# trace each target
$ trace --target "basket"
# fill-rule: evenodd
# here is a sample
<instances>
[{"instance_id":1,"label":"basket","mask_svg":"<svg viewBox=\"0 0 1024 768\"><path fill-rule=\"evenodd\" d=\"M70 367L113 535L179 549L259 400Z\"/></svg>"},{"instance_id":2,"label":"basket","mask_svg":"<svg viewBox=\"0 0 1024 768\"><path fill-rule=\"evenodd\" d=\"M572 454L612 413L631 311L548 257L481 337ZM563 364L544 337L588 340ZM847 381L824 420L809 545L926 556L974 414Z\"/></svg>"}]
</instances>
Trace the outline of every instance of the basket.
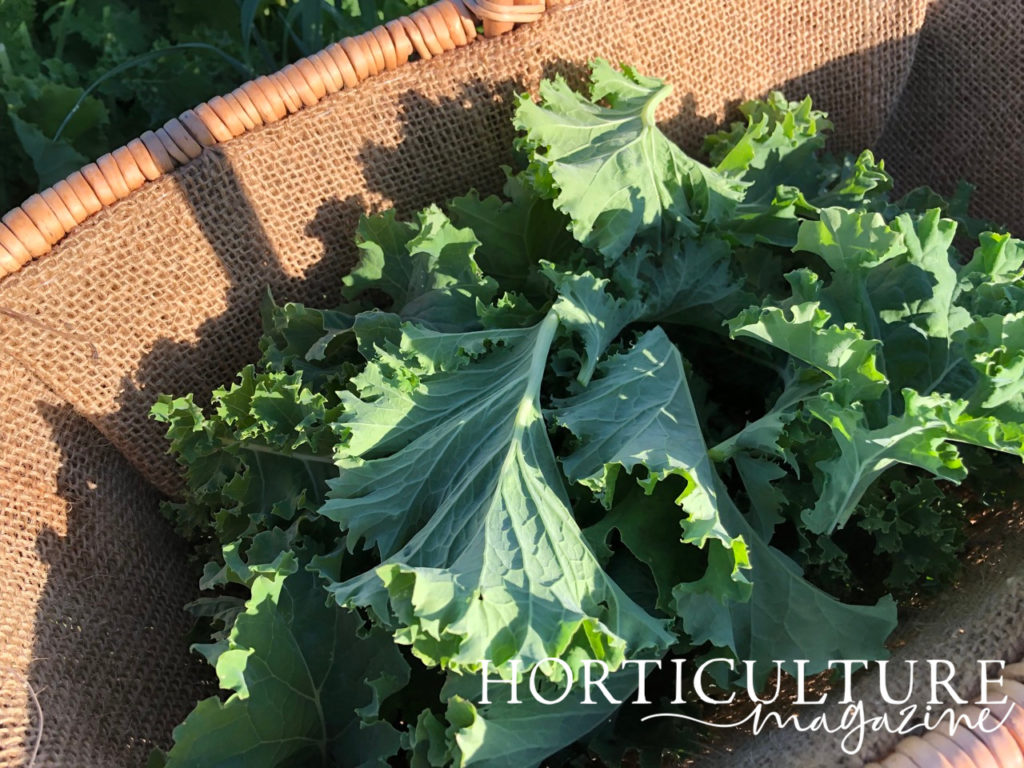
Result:
<instances>
[{"instance_id":1,"label":"basket","mask_svg":"<svg viewBox=\"0 0 1024 768\"><path fill-rule=\"evenodd\" d=\"M0 237L0 498L0 766L142 766L153 746L168 746L171 730L214 686L200 661L187 653L189 620L181 608L197 592L197 575L157 508L178 489L180 475L148 410L158 393L210 392L257 355L260 301L268 285L277 298L322 305L337 300L341 277L356 260L352 233L360 213L395 206L403 215L466 191L497 192L511 158L513 97L556 72L578 82L592 57L629 63L676 86L658 112L665 132L688 151L740 101L780 88L792 98L809 93L838 127L835 149L874 148L902 185L929 184L947 192L960 177L978 182L975 212L1024 231L1024 5L998 0L796 0L755 4L731 0L581 0L556 7L510 0L444 0L201 105L90 165L4 216ZM1024 652L1021 546L1009 536L992 538L950 599L913 614L896 639L896 653L915 658L1018 659ZM828 735L781 732L719 748L694 765L851 766L886 755L896 737L871 733L861 759L842 757ZM1007 511L1006 530L1020 531L1019 516ZM473 40L480 20L487 35Z\"/></svg>"}]
</instances>

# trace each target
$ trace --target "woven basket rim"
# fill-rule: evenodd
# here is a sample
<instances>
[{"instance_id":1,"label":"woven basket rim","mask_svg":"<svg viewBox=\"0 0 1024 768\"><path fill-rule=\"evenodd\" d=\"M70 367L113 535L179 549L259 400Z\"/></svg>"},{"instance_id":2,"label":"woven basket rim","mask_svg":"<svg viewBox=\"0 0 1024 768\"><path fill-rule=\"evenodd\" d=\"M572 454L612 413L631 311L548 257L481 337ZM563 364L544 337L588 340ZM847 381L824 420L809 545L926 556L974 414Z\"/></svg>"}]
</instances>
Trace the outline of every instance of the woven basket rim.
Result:
<instances>
[{"instance_id":1,"label":"woven basket rim","mask_svg":"<svg viewBox=\"0 0 1024 768\"><path fill-rule=\"evenodd\" d=\"M511 31L516 25L534 22L554 7L565 5L568 0L438 0L431 4L353 37L346 37L271 74L241 84L231 92L216 96L96 159L50 187L35 194L0 217L0 280L20 270L24 265L45 254L79 225L148 184L197 159L203 152L314 105L330 95L415 60L427 59L468 46L477 38L477 24L482 25L484 37L494 37Z\"/></svg>"}]
</instances>

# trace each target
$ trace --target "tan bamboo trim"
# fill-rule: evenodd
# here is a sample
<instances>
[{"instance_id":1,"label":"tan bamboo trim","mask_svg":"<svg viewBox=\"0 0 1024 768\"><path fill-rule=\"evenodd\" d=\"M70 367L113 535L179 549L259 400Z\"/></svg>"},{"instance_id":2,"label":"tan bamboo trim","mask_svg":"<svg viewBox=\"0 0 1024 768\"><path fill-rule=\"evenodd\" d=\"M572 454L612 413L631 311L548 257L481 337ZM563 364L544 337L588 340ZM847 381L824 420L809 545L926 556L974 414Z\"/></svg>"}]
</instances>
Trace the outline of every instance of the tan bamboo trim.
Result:
<instances>
[{"instance_id":1,"label":"tan bamboo trim","mask_svg":"<svg viewBox=\"0 0 1024 768\"><path fill-rule=\"evenodd\" d=\"M64 182L86 209L86 217L102 210L103 204L85 178L81 171L77 171L68 176ZM54 187L70 207L69 198L64 196L60 191L60 182Z\"/></svg>"},{"instance_id":2,"label":"tan bamboo trim","mask_svg":"<svg viewBox=\"0 0 1024 768\"><path fill-rule=\"evenodd\" d=\"M50 245L37 226L24 209L20 207L9 212L3 216L2 221L21 242L33 257L48 250Z\"/></svg>"},{"instance_id":3,"label":"tan bamboo trim","mask_svg":"<svg viewBox=\"0 0 1024 768\"><path fill-rule=\"evenodd\" d=\"M548 6L563 4L563 0L440 0L357 36L344 39L269 76L261 76L189 110L90 163L49 188L34 195L0 218L0 278L15 272L31 260L45 254L71 230L92 215L200 155L202 151L315 104L328 95L355 86L367 78L407 63L414 53L426 60L470 43L476 38L478 19L488 37L508 32L515 24L536 21Z\"/></svg>"},{"instance_id":4,"label":"tan bamboo trim","mask_svg":"<svg viewBox=\"0 0 1024 768\"><path fill-rule=\"evenodd\" d=\"M199 156L202 151L202 147L190 133L178 118L172 118L166 122L162 128L157 130L157 136L161 138L171 155L177 159L186 158L181 162L186 162Z\"/></svg>"},{"instance_id":5,"label":"tan bamboo trim","mask_svg":"<svg viewBox=\"0 0 1024 768\"><path fill-rule=\"evenodd\" d=\"M274 100L269 97L264 89L261 81L266 81L265 77L261 76L255 80L243 84L236 92L240 92L250 98L252 103L256 106L264 123L271 123L282 118L287 112L280 100L276 95L276 91L273 91L275 95Z\"/></svg>"},{"instance_id":6,"label":"tan bamboo trim","mask_svg":"<svg viewBox=\"0 0 1024 768\"><path fill-rule=\"evenodd\" d=\"M243 116L248 117L238 104L233 106L227 102L225 96L216 96L206 104L200 106L205 107L213 111L217 118L224 127L229 137L235 137L255 127L251 122L247 125L243 120ZM197 115L200 112L197 107Z\"/></svg>"},{"instance_id":7,"label":"tan bamboo trim","mask_svg":"<svg viewBox=\"0 0 1024 768\"><path fill-rule=\"evenodd\" d=\"M40 193L40 197L56 216L62 229L66 233L76 226L78 222L67 205L52 187Z\"/></svg>"},{"instance_id":8,"label":"tan bamboo trim","mask_svg":"<svg viewBox=\"0 0 1024 768\"><path fill-rule=\"evenodd\" d=\"M58 218L38 193L25 200L21 207L46 241L51 245L59 241L65 232L61 226Z\"/></svg>"},{"instance_id":9,"label":"tan bamboo trim","mask_svg":"<svg viewBox=\"0 0 1024 768\"><path fill-rule=\"evenodd\" d=\"M123 199L132 191L124 177L112 155L109 153L102 156L96 160L96 164L114 195L116 199Z\"/></svg>"},{"instance_id":10,"label":"tan bamboo trim","mask_svg":"<svg viewBox=\"0 0 1024 768\"><path fill-rule=\"evenodd\" d=\"M368 50L372 64L378 74L386 70L386 61L379 42L372 34L364 33L357 38L363 43L366 50Z\"/></svg>"},{"instance_id":11,"label":"tan bamboo trim","mask_svg":"<svg viewBox=\"0 0 1024 768\"><path fill-rule=\"evenodd\" d=\"M294 86L282 70L269 75L268 79L273 86L276 87L286 107L288 114L293 114L298 111L302 106L302 102L300 97Z\"/></svg>"},{"instance_id":12,"label":"tan bamboo trim","mask_svg":"<svg viewBox=\"0 0 1024 768\"><path fill-rule=\"evenodd\" d=\"M440 53L440 48L436 41L432 41L432 45L428 46L417 25L409 17L404 17L400 20L402 28L402 32L412 43L417 54L423 59L432 59L435 53Z\"/></svg>"},{"instance_id":13,"label":"tan bamboo trim","mask_svg":"<svg viewBox=\"0 0 1024 768\"><path fill-rule=\"evenodd\" d=\"M62 202L71 215L75 225L82 222L90 215L88 207L74 190L72 186L66 179L55 184L50 190L46 190L43 194L52 190L60 201Z\"/></svg>"},{"instance_id":14,"label":"tan bamboo trim","mask_svg":"<svg viewBox=\"0 0 1024 768\"><path fill-rule=\"evenodd\" d=\"M6 222L0 221L0 248L4 249L0 257L0 262L8 265L12 263L16 265L15 270L34 257L16 233L7 226Z\"/></svg>"},{"instance_id":15,"label":"tan bamboo trim","mask_svg":"<svg viewBox=\"0 0 1024 768\"><path fill-rule=\"evenodd\" d=\"M546 9L543 3L537 3L532 0L463 0L472 13L482 20L485 35L492 36L503 34L512 29L515 23L521 21L531 21Z\"/></svg>"},{"instance_id":16,"label":"tan bamboo trim","mask_svg":"<svg viewBox=\"0 0 1024 768\"><path fill-rule=\"evenodd\" d=\"M1024 661L1005 666L1002 674L1003 686L989 688L993 699L1008 698L1006 703L987 707L992 714L983 725L990 730L997 723L1007 718L1003 725L989 733L982 729L959 728L952 739L945 730L931 731L923 736L911 736L902 740L891 754L882 761L865 765L864 768L1024 768ZM983 710L976 705L967 705L956 710L956 715L967 717L975 723Z\"/></svg>"}]
</instances>

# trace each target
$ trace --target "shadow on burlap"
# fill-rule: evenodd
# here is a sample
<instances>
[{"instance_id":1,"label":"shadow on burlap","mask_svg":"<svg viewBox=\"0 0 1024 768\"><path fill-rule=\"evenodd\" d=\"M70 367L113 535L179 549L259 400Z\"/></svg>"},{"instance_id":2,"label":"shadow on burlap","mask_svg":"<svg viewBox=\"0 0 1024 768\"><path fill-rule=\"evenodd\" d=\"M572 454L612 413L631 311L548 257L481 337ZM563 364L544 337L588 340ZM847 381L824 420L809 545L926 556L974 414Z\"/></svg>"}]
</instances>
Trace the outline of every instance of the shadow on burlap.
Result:
<instances>
[{"instance_id":1,"label":"shadow on burlap","mask_svg":"<svg viewBox=\"0 0 1024 768\"><path fill-rule=\"evenodd\" d=\"M911 68L917 47L939 57L946 23L919 37L925 1L784 3L751 14L746 3L585 0L516 33L396 70L215 149L94 217L68 236L53 253L0 283L0 372L9 386L0 396L0 671L0 767L24 764L40 730L26 682L36 691L46 719L36 766L140 764L152 743L167 746L171 729L211 684L187 653L188 621L180 607L195 594L195 575L157 511L160 494L174 494L179 482L159 427L146 416L159 392L203 394L226 382L257 353L260 299L269 286L276 298L325 305L336 301L341 277L356 259L352 235L359 213L395 205L404 214L469 190L498 191L503 178L499 165L512 163L510 115L515 95L556 71L578 80L584 62L595 56L629 62L676 85L659 113L668 134L692 151L735 103L781 86L793 99L809 91L839 127L838 146L853 149L881 142L892 168L923 179L937 156L907 139L935 114L920 111L936 84ZM1020 223L1019 198L1003 207L1012 177L988 155L966 153L961 167L974 179L994 179L978 198L992 202L992 214ZM831 765L828 747L809 746L805 763L761 761L760 765ZM996 16L995 5L946 3L939 10L968 6ZM1001 106L988 94L988 115L1000 115Z\"/></svg>"}]
</instances>

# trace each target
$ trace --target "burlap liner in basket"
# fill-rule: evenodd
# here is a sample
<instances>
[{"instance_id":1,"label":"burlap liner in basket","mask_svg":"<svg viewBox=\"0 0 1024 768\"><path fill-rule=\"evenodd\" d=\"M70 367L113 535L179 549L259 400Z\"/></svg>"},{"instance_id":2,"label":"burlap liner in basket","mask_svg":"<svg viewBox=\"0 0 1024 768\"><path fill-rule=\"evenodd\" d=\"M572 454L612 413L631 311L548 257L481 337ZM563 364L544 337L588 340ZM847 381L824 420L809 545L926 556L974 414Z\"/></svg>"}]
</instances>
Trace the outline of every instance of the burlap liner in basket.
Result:
<instances>
[{"instance_id":1,"label":"burlap liner in basket","mask_svg":"<svg viewBox=\"0 0 1024 768\"><path fill-rule=\"evenodd\" d=\"M187 619L179 607L195 593L195 575L184 566L183 551L157 514L158 492L173 493L179 481L158 427L146 415L157 393L210 392L256 355L259 299L268 285L279 298L327 305L337 298L340 277L353 261L352 229L360 212L395 205L404 213L474 188L495 192L503 178L498 165L510 162L512 96L557 71L577 78L585 61L599 55L672 81L676 89L659 114L668 133L690 150L737 100L781 87L793 98L810 92L838 125L840 148L875 146L904 186L929 181L945 187L961 175L979 182L978 211L1024 230L1022 131L1024 64L1019 55L1024 8L1000 1L834 0L746 3L715 0L583 0L507 35L385 73L277 122L211 148L181 169L150 183L76 227L52 252L0 282L0 717L0 767L23 765L33 752L40 724L29 684L46 718L36 766L140 765L153 744L167 746L171 729L211 686L200 664L186 652ZM1008 556L996 577L967 579L969 597L932 610L909 648L923 656L932 637L943 654L1016 659L1022 651L1014 620L1021 607L1021 589L1006 578L1020 559ZM839 764L833 740L788 741L786 736L746 744L749 765L826 766ZM995 632L976 631L966 648L946 640L964 619ZM888 745L878 741L865 758Z\"/></svg>"}]
</instances>

